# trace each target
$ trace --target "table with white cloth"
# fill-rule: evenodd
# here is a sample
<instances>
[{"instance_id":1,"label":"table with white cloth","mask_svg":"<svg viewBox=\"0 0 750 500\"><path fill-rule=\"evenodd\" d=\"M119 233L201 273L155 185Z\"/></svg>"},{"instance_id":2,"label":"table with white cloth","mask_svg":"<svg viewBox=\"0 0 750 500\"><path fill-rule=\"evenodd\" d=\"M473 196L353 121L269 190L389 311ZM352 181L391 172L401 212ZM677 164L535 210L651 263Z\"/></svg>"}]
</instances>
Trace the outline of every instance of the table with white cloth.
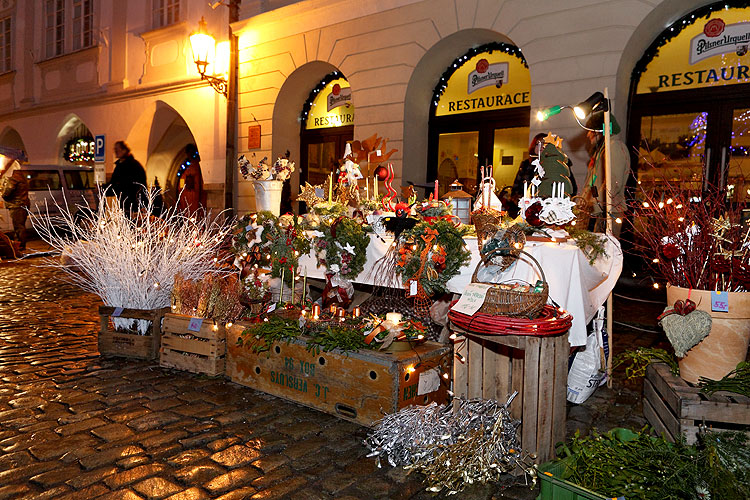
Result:
<instances>
[{"instance_id":1,"label":"table with white cloth","mask_svg":"<svg viewBox=\"0 0 750 500\"><path fill-rule=\"evenodd\" d=\"M588 257L576 246L574 240L562 242L543 242L527 241L524 250L538 261L542 268L549 287L549 298L572 314L573 320L568 339L572 346L586 345L586 326L595 315L599 307L605 303L622 270L623 256L619 242L614 237L602 235L606 240L604 246L606 254L590 265ZM383 285L373 268L393 244L393 239L370 234L371 241L367 248L367 259L363 270L352 282L374 285ZM472 274L481 260L475 237L464 237L467 247L471 252L471 262L460 269L460 273L447 282L449 291L460 294L472 280ZM493 281L498 282L519 280L533 284L542 277L535 265L522 254L518 260ZM306 273L309 278L325 279L326 268L317 266L317 258L312 252L299 258L299 275Z\"/></svg>"}]
</instances>

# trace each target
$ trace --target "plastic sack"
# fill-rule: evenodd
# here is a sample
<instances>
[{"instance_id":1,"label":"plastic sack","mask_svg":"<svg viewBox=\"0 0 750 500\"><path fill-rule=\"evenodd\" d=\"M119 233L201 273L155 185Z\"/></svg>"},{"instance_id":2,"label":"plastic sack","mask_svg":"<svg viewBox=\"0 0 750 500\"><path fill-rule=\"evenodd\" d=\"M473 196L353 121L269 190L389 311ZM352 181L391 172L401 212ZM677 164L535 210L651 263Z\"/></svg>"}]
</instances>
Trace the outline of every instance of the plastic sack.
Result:
<instances>
[{"instance_id":1,"label":"plastic sack","mask_svg":"<svg viewBox=\"0 0 750 500\"><path fill-rule=\"evenodd\" d=\"M567 401L576 404L580 404L586 401L600 385L606 382L606 374L602 368L600 348L606 344L604 325L604 309L602 306L593 322L593 331L588 335L585 350L581 350L576 353L568 373L567 386Z\"/></svg>"}]
</instances>

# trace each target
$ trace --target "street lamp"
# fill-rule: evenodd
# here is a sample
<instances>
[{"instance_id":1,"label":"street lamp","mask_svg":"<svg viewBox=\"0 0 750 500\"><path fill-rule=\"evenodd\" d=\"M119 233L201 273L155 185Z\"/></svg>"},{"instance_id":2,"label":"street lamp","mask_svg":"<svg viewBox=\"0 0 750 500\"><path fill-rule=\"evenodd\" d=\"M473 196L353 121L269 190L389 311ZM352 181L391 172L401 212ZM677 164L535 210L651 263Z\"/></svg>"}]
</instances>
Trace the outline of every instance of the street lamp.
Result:
<instances>
[{"instance_id":1,"label":"street lamp","mask_svg":"<svg viewBox=\"0 0 750 500\"><path fill-rule=\"evenodd\" d=\"M206 74L207 67L214 61L216 54L216 46L215 39L207 33L205 20L203 16L199 22L199 29L197 33L193 33L189 38L193 55L193 60L196 65L202 80L206 80L213 89L228 98L228 81L225 79Z\"/></svg>"}]
</instances>

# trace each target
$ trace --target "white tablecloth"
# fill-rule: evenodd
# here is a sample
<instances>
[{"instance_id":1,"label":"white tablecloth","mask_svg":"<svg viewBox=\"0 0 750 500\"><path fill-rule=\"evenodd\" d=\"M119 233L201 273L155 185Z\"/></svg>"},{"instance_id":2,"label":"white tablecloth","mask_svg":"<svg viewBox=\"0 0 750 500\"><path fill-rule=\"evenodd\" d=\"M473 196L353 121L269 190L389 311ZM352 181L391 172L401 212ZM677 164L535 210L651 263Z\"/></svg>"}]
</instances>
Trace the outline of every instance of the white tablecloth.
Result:
<instances>
[{"instance_id":1,"label":"white tablecloth","mask_svg":"<svg viewBox=\"0 0 750 500\"><path fill-rule=\"evenodd\" d=\"M572 346L586 345L586 326L601 305L605 303L622 270L623 257L619 242L610 236L605 245L607 256L599 258L592 267L583 252L576 247L574 241L561 243L541 242L527 242L524 250L533 256L541 265L549 286L549 297L573 315L573 323L569 333L569 341ZM367 249L367 259L364 270L352 281L359 283L380 285L384 283L383 278L376 275L373 266L385 253L394 240L371 235L371 241ZM473 272L480 261L476 238L466 237L465 241L471 253L471 263L461 268L461 272L447 283L451 292L460 294L471 281ZM499 281L520 280L533 284L541 277L535 265L521 256L520 260L503 273ZM319 268L313 252L300 258L299 266L300 274L307 272L309 278L324 278L326 268Z\"/></svg>"}]
</instances>

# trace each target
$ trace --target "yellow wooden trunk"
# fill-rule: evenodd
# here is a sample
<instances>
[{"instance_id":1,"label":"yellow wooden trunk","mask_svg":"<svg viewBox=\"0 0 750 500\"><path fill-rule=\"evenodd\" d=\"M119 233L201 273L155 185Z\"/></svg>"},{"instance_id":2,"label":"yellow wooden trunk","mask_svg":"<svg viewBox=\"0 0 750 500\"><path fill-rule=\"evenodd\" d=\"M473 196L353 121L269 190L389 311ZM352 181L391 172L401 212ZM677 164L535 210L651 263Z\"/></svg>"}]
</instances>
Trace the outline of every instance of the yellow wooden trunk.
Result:
<instances>
[{"instance_id":1,"label":"yellow wooden trunk","mask_svg":"<svg viewBox=\"0 0 750 500\"><path fill-rule=\"evenodd\" d=\"M200 328L195 331L189 330L189 325L193 317L169 313L165 315L162 326L160 361L160 366L182 370L214 376L224 374L226 347L226 336L224 324L216 324L210 320L203 320Z\"/></svg>"},{"instance_id":2,"label":"yellow wooden trunk","mask_svg":"<svg viewBox=\"0 0 750 500\"><path fill-rule=\"evenodd\" d=\"M390 353L366 350L346 353L334 351L315 354L307 350L306 342L299 340L288 343L275 343L268 352L254 353L249 346L237 346L237 339L247 325L237 324L227 329L227 375L234 382L308 406L369 427L384 415L413 404L424 405L432 402L445 403L447 396L447 382L440 374L450 372L451 347L429 341L408 351ZM436 379L440 380L436 390L431 390Z\"/></svg>"}]
</instances>

